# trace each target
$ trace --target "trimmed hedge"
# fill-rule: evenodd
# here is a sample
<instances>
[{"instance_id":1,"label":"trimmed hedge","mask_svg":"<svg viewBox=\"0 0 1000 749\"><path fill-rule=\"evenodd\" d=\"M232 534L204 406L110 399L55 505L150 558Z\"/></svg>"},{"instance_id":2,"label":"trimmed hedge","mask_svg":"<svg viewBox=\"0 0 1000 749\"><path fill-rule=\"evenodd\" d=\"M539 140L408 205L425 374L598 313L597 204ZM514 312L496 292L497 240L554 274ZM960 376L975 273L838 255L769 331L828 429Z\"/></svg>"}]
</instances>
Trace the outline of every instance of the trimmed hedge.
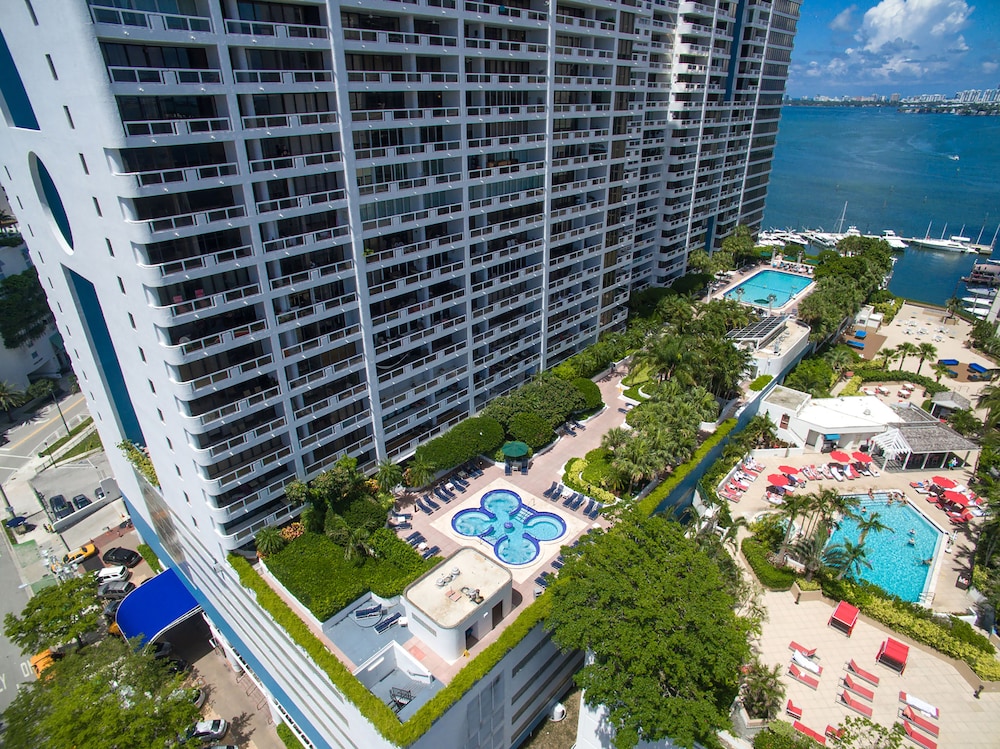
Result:
<instances>
[{"instance_id":1,"label":"trimmed hedge","mask_svg":"<svg viewBox=\"0 0 1000 749\"><path fill-rule=\"evenodd\" d=\"M749 384L749 388L751 391L758 392L762 390L767 384L773 380L773 375L765 374L757 377Z\"/></svg>"},{"instance_id":2,"label":"trimmed hedge","mask_svg":"<svg viewBox=\"0 0 1000 749\"><path fill-rule=\"evenodd\" d=\"M587 467L587 461L582 458L572 458L565 464L562 483L568 488L574 491L580 492L606 505L617 502L618 498L611 492L585 481L581 476Z\"/></svg>"},{"instance_id":3,"label":"trimmed hedge","mask_svg":"<svg viewBox=\"0 0 1000 749\"><path fill-rule=\"evenodd\" d=\"M813 749L820 745L816 741L803 735L789 732L794 730L790 725L781 721L773 721L770 725L754 737L753 749ZM788 731L782 729L783 726L788 726Z\"/></svg>"},{"instance_id":4,"label":"trimmed hedge","mask_svg":"<svg viewBox=\"0 0 1000 749\"><path fill-rule=\"evenodd\" d=\"M948 391L948 387L937 382L932 377L903 370L893 370L872 368L854 370L854 377L860 377L863 382L910 382L922 386L931 394Z\"/></svg>"},{"instance_id":5,"label":"trimmed hedge","mask_svg":"<svg viewBox=\"0 0 1000 749\"><path fill-rule=\"evenodd\" d=\"M286 724L282 723L276 726L276 732L278 736L287 748L288 749L304 749L304 747L291 730Z\"/></svg>"},{"instance_id":6,"label":"trimmed hedge","mask_svg":"<svg viewBox=\"0 0 1000 749\"><path fill-rule=\"evenodd\" d=\"M406 586L436 564L438 560L425 560L411 548L388 530L383 534L375 531L376 545L386 556L382 558L365 557L358 563L345 560L343 548L324 535L306 533L278 552L268 557L267 566L272 573L293 596L305 606L322 622L368 591L384 597L390 597L402 593ZM393 535L398 550L386 552L394 543L385 534Z\"/></svg>"},{"instance_id":7,"label":"trimmed hedge","mask_svg":"<svg viewBox=\"0 0 1000 749\"><path fill-rule=\"evenodd\" d=\"M473 659L439 692L416 712L405 724L401 724L392 710L367 689L323 644L275 591L271 589L247 560L231 553L228 558L242 585L256 595L257 601L306 653L348 700L352 702L386 740L400 746L408 746L425 734L432 724L484 677L548 614L551 605L549 596L542 596L529 605L511 625L504 630L496 640Z\"/></svg>"},{"instance_id":8,"label":"trimmed hedge","mask_svg":"<svg viewBox=\"0 0 1000 749\"><path fill-rule=\"evenodd\" d=\"M638 507L643 514L652 515L661 502L666 499L669 495L691 471L695 469L712 449L723 440L736 425L736 419L728 419L719 425L715 432L711 435L697 448L692 456L687 462L676 467L672 473L639 502Z\"/></svg>"},{"instance_id":9,"label":"trimmed hedge","mask_svg":"<svg viewBox=\"0 0 1000 749\"><path fill-rule=\"evenodd\" d=\"M150 546L146 544L139 544L137 547L137 551L147 563L154 574L160 573L163 569L162 565Z\"/></svg>"},{"instance_id":10,"label":"trimmed hedge","mask_svg":"<svg viewBox=\"0 0 1000 749\"><path fill-rule=\"evenodd\" d=\"M858 395L862 382L862 378L856 375L854 375L845 385L840 394L840 395L845 397Z\"/></svg>"},{"instance_id":11,"label":"trimmed hedge","mask_svg":"<svg viewBox=\"0 0 1000 749\"><path fill-rule=\"evenodd\" d=\"M417 448L416 455L427 461L438 471L445 471L460 465L481 454L491 455L502 446L504 439L504 431L499 422L492 418L482 416L465 419L446 433Z\"/></svg>"},{"instance_id":12,"label":"trimmed hedge","mask_svg":"<svg viewBox=\"0 0 1000 749\"><path fill-rule=\"evenodd\" d=\"M762 586L771 590L780 591L789 590L796 579L796 573L790 570L775 568L767 559L768 550L751 536L741 542L741 549L746 560L753 570Z\"/></svg>"},{"instance_id":13,"label":"trimmed hedge","mask_svg":"<svg viewBox=\"0 0 1000 749\"><path fill-rule=\"evenodd\" d=\"M583 377L579 377L572 380L573 386L579 390L585 401L584 411L592 411L597 409L603 405L603 398L599 386L590 379Z\"/></svg>"},{"instance_id":14,"label":"trimmed hedge","mask_svg":"<svg viewBox=\"0 0 1000 749\"><path fill-rule=\"evenodd\" d=\"M537 450L555 440L555 433L547 420L538 414L531 412L517 413L511 418L509 426L509 434L512 439L524 442L533 450Z\"/></svg>"}]
</instances>

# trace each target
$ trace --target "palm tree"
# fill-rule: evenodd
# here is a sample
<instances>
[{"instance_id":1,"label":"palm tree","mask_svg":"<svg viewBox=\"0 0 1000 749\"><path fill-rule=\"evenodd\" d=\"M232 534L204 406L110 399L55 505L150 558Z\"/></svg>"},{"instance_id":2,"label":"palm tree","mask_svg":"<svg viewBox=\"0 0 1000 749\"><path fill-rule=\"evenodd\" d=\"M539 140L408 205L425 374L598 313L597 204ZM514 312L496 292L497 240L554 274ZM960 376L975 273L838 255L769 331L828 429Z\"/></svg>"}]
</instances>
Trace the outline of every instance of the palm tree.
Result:
<instances>
[{"instance_id":1,"label":"palm tree","mask_svg":"<svg viewBox=\"0 0 1000 749\"><path fill-rule=\"evenodd\" d=\"M987 385L981 391L977 399L977 407L986 409L987 413L985 421L985 426L989 429L995 428L1000 418L1000 387L993 385Z\"/></svg>"},{"instance_id":2,"label":"palm tree","mask_svg":"<svg viewBox=\"0 0 1000 749\"><path fill-rule=\"evenodd\" d=\"M419 487L424 486L432 480L436 471L436 467L426 458L418 451L410 461L407 468L404 472L404 478L407 485L411 487Z\"/></svg>"},{"instance_id":3,"label":"palm tree","mask_svg":"<svg viewBox=\"0 0 1000 749\"><path fill-rule=\"evenodd\" d=\"M806 574L806 580L811 581L816 572L822 568L824 559L824 550L828 537L825 527L820 525L809 535L802 537L791 546L797 559L804 566Z\"/></svg>"},{"instance_id":4,"label":"palm tree","mask_svg":"<svg viewBox=\"0 0 1000 749\"><path fill-rule=\"evenodd\" d=\"M857 523L860 534L858 540L858 546L863 546L869 532L874 531L877 533L887 530L892 533L896 532L893 528L885 524L880 521L880 513L876 512L870 514L862 517Z\"/></svg>"},{"instance_id":5,"label":"palm tree","mask_svg":"<svg viewBox=\"0 0 1000 749\"><path fill-rule=\"evenodd\" d=\"M628 441L633 436L633 431L622 427L612 427L602 436L601 443L601 448L614 452Z\"/></svg>"},{"instance_id":6,"label":"palm tree","mask_svg":"<svg viewBox=\"0 0 1000 749\"><path fill-rule=\"evenodd\" d=\"M272 526L268 526L258 531L254 538L256 545L257 551L261 558L265 558L277 553L283 549L286 543L278 528Z\"/></svg>"},{"instance_id":7,"label":"palm tree","mask_svg":"<svg viewBox=\"0 0 1000 749\"><path fill-rule=\"evenodd\" d=\"M777 300L777 296L773 293L769 293L767 297L768 307L768 311L769 317L772 313L773 303Z\"/></svg>"},{"instance_id":8,"label":"palm tree","mask_svg":"<svg viewBox=\"0 0 1000 749\"><path fill-rule=\"evenodd\" d=\"M915 344L905 341L896 348L900 358L900 365L898 369L901 371L905 363L907 357L920 354L920 349Z\"/></svg>"},{"instance_id":9,"label":"palm tree","mask_svg":"<svg viewBox=\"0 0 1000 749\"><path fill-rule=\"evenodd\" d=\"M771 720L776 717L781 709L785 694L784 684L781 679L782 669L781 665L768 666L761 663L759 659L755 658L744 670L741 702L751 718Z\"/></svg>"},{"instance_id":10,"label":"palm tree","mask_svg":"<svg viewBox=\"0 0 1000 749\"><path fill-rule=\"evenodd\" d=\"M401 468L390 460L386 459L379 462L376 474L376 479L382 492L389 493L403 481L403 472Z\"/></svg>"},{"instance_id":11,"label":"palm tree","mask_svg":"<svg viewBox=\"0 0 1000 749\"><path fill-rule=\"evenodd\" d=\"M783 504L781 506L781 514L787 523L784 536L779 551L779 558L783 560L787 553L794 528L794 523L798 516L808 511L812 504L812 496L808 495L785 495Z\"/></svg>"},{"instance_id":12,"label":"palm tree","mask_svg":"<svg viewBox=\"0 0 1000 749\"><path fill-rule=\"evenodd\" d=\"M20 405L24 402L24 393L6 381L0 382L0 408L6 412L8 421L12 420L11 413L12 409Z\"/></svg>"},{"instance_id":13,"label":"palm tree","mask_svg":"<svg viewBox=\"0 0 1000 749\"><path fill-rule=\"evenodd\" d=\"M844 543L828 548L823 560L825 564L839 570L836 580L842 580L846 574L857 572L864 568L871 569L872 565L867 559L867 552L862 544L857 544L845 539Z\"/></svg>"},{"instance_id":14,"label":"palm tree","mask_svg":"<svg viewBox=\"0 0 1000 749\"><path fill-rule=\"evenodd\" d=\"M940 383L942 376L949 374L951 370L949 366L939 363L935 363L931 365L932 372L934 373L936 382Z\"/></svg>"},{"instance_id":15,"label":"palm tree","mask_svg":"<svg viewBox=\"0 0 1000 749\"><path fill-rule=\"evenodd\" d=\"M918 345L919 362L916 373L919 374L923 364L926 359L935 359L937 355L937 348L931 342L923 342Z\"/></svg>"},{"instance_id":16,"label":"palm tree","mask_svg":"<svg viewBox=\"0 0 1000 749\"><path fill-rule=\"evenodd\" d=\"M953 318L958 311L962 309L962 300L956 297L951 297L946 302L946 307L948 314L945 320Z\"/></svg>"},{"instance_id":17,"label":"palm tree","mask_svg":"<svg viewBox=\"0 0 1000 749\"><path fill-rule=\"evenodd\" d=\"M854 355L844 347L838 346L829 351L824 357L838 376L838 380L842 376L844 371L848 370L854 363L855 359Z\"/></svg>"}]
</instances>

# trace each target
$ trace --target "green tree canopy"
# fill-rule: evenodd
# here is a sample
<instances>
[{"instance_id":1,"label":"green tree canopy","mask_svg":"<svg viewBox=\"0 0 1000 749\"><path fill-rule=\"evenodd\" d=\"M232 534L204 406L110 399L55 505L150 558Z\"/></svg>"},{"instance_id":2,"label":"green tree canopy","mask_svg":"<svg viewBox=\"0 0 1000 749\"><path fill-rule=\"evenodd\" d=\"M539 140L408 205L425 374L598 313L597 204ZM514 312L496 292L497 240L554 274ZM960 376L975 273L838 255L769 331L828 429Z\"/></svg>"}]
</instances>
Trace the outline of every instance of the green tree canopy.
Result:
<instances>
[{"instance_id":1,"label":"green tree canopy","mask_svg":"<svg viewBox=\"0 0 1000 749\"><path fill-rule=\"evenodd\" d=\"M32 267L19 274L9 276L0 281L0 334L7 349L14 349L32 342L41 336L50 323L51 315L36 269Z\"/></svg>"},{"instance_id":2,"label":"green tree canopy","mask_svg":"<svg viewBox=\"0 0 1000 749\"><path fill-rule=\"evenodd\" d=\"M101 643L73 653L50 667L45 678L22 686L13 702L3 714L8 726L4 739L6 749L37 749L41 747L72 747L76 749L118 749L165 746L172 737L180 737L199 718L199 711L192 699L191 691L179 688L184 676L171 674L167 663L117 638L109 638ZM186 741L174 746L198 746L198 742Z\"/></svg>"},{"instance_id":3,"label":"green tree canopy","mask_svg":"<svg viewBox=\"0 0 1000 749\"><path fill-rule=\"evenodd\" d=\"M586 650L592 657L576 677L589 706L605 705L616 733L613 744L620 749L634 746L641 740L655 741L669 737L680 745L691 747L697 741L714 746L716 731L729 725L728 710L737 693L739 669L749 658L748 634L754 623L734 613L735 598L726 588L717 565L684 536L681 526L658 516L646 517L630 511L610 530L587 533L567 556L565 566L547 594L552 596L552 612L545 622L560 648Z\"/></svg>"},{"instance_id":4,"label":"green tree canopy","mask_svg":"<svg viewBox=\"0 0 1000 749\"><path fill-rule=\"evenodd\" d=\"M74 643L79 647L82 636L98 629L101 608L96 595L97 583L93 575L87 574L83 577L75 578L43 589L30 599L19 616L7 613L4 620L4 632L6 637L20 647L24 654L33 654L46 648Z\"/></svg>"}]
</instances>

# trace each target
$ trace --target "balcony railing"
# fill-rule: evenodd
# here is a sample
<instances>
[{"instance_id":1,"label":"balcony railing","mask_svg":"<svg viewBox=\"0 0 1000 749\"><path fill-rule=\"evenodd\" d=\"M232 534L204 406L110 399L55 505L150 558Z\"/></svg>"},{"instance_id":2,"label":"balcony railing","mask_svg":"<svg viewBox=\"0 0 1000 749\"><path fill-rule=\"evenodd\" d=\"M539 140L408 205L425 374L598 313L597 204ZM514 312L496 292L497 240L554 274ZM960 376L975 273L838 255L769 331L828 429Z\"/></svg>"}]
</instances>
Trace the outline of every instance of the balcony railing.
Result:
<instances>
[{"instance_id":1,"label":"balcony railing","mask_svg":"<svg viewBox=\"0 0 1000 749\"><path fill-rule=\"evenodd\" d=\"M458 73L428 72L395 72L373 71L348 71L348 81L354 83L360 82L367 83L390 83L394 84L405 83L457 83L459 79Z\"/></svg>"},{"instance_id":2,"label":"balcony railing","mask_svg":"<svg viewBox=\"0 0 1000 749\"><path fill-rule=\"evenodd\" d=\"M234 70L235 82L241 84L314 84L332 81L332 72L321 70Z\"/></svg>"},{"instance_id":3,"label":"balcony railing","mask_svg":"<svg viewBox=\"0 0 1000 749\"><path fill-rule=\"evenodd\" d=\"M102 6L91 2L91 17L95 23L147 28L157 30L188 32L202 32L211 33L213 29L211 18L206 17L131 10Z\"/></svg>"},{"instance_id":4,"label":"balcony railing","mask_svg":"<svg viewBox=\"0 0 1000 749\"><path fill-rule=\"evenodd\" d=\"M369 43L415 45L437 47L457 47L458 42L457 37L449 36L382 31L365 30L346 28L342 30L344 39L348 41L360 41Z\"/></svg>"},{"instance_id":5,"label":"balcony railing","mask_svg":"<svg viewBox=\"0 0 1000 749\"><path fill-rule=\"evenodd\" d=\"M320 192L272 200L261 201L255 204L258 214L262 214L279 211L285 211L298 208L307 208L312 206L344 200L347 195L343 189Z\"/></svg>"},{"instance_id":6,"label":"balcony railing","mask_svg":"<svg viewBox=\"0 0 1000 749\"><path fill-rule=\"evenodd\" d=\"M228 19L226 19L226 33L233 35L258 36L273 37L291 39L326 39L328 35L328 28L321 26L317 26L264 22L266 23Z\"/></svg>"},{"instance_id":7,"label":"balcony railing","mask_svg":"<svg viewBox=\"0 0 1000 749\"><path fill-rule=\"evenodd\" d=\"M150 120L128 121L123 123L126 135L131 136L195 135L209 133L230 131L232 128L229 118Z\"/></svg>"},{"instance_id":8,"label":"balcony railing","mask_svg":"<svg viewBox=\"0 0 1000 749\"><path fill-rule=\"evenodd\" d=\"M136 178L139 187L196 182L202 180L218 180L223 177L238 175L239 169L237 162L199 166L125 173Z\"/></svg>"},{"instance_id":9,"label":"balcony railing","mask_svg":"<svg viewBox=\"0 0 1000 749\"><path fill-rule=\"evenodd\" d=\"M222 76L221 71L213 69L191 69L173 68L169 69L137 67L119 67L109 66L108 71L112 83L129 83L175 85L205 85L222 83Z\"/></svg>"},{"instance_id":10,"label":"balcony railing","mask_svg":"<svg viewBox=\"0 0 1000 749\"><path fill-rule=\"evenodd\" d=\"M245 206L239 205L207 211L202 211L161 218L141 220L128 220L128 223L145 223L151 232L157 232L170 231L182 228L202 226L218 222L225 222L235 219L245 217L246 213Z\"/></svg>"},{"instance_id":11,"label":"balcony railing","mask_svg":"<svg viewBox=\"0 0 1000 749\"><path fill-rule=\"evenodd\" d=\"M334 111L273 115L246 116L241 119L244 129L269 129L303 127L336 124L338 120L338 114Z\"/></svg>"},{"instance_id":12,"label":"balcony railing","mask_svg":"<svg viewBox=\"0 0 1000 749\"><path fill-rule=\"evenodd\" d=\"M189 258L167 261L156 264L138 264L144 268L156 269L161 277L165 278L175 274L185 274L202 269L215 268L220 265L234 261L238 259L251 256L253 252L253 247L248 245Z\"/></svg>"},{"instance_id":13,"label":"balcony railing","mask_svg":"<svg viewBox=\"0 0 1000 749\"><path fill-rule=\"evenodd\" d=\"M342 159L342 154L337 151L330 151L275 158L254 160L250 161L251 172L273 172L288 169L303 169L313 166L339 163Z\"/></svg>"}]
</instances>

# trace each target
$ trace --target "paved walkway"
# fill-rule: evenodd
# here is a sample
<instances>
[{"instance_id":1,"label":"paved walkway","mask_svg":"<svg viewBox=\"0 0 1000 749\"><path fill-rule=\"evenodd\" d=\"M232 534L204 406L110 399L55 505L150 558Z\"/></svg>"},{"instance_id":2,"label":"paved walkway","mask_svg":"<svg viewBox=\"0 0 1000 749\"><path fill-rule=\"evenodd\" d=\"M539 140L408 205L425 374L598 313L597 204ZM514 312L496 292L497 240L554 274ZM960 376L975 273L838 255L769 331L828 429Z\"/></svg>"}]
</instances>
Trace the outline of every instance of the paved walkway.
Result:
<instances>
[{"instance_id":1,"label":"paved walkway","mask_svg":"<svg viewBox=\"0 0 1000 749\"><path fill-rule=\"evenodd\" d=\"M904 691L934 705L940 710L938 746L947 749L951 747L994 749L1000 741L1000 693L982 693L977 700L973 695L973 689L950 663L931 651L866 620L860 620L850 638L827 625L834 606L826 601L804 601L796 605L791 592L769 592L763 595L769 618L764 625L759 647L762 662L769 665L781 664L787 689L786 697L803 709L802 723L822 734L827 725L839 725L847 716L856 714L838 701L846 662L852 659L862 668L877 675L881 681L877 687L861 682L875 693L872 701L856 698L873 709L873 721L888 726L899 720L899 711L905 706L899 700L899 692ZM786 675L792 654L788 647L792 640L817 651L816 661L823 669L815 690ZM908 664L902 676L875 661L879 647L888 634L910 646Z\"/></svg>"}]
</instances>

